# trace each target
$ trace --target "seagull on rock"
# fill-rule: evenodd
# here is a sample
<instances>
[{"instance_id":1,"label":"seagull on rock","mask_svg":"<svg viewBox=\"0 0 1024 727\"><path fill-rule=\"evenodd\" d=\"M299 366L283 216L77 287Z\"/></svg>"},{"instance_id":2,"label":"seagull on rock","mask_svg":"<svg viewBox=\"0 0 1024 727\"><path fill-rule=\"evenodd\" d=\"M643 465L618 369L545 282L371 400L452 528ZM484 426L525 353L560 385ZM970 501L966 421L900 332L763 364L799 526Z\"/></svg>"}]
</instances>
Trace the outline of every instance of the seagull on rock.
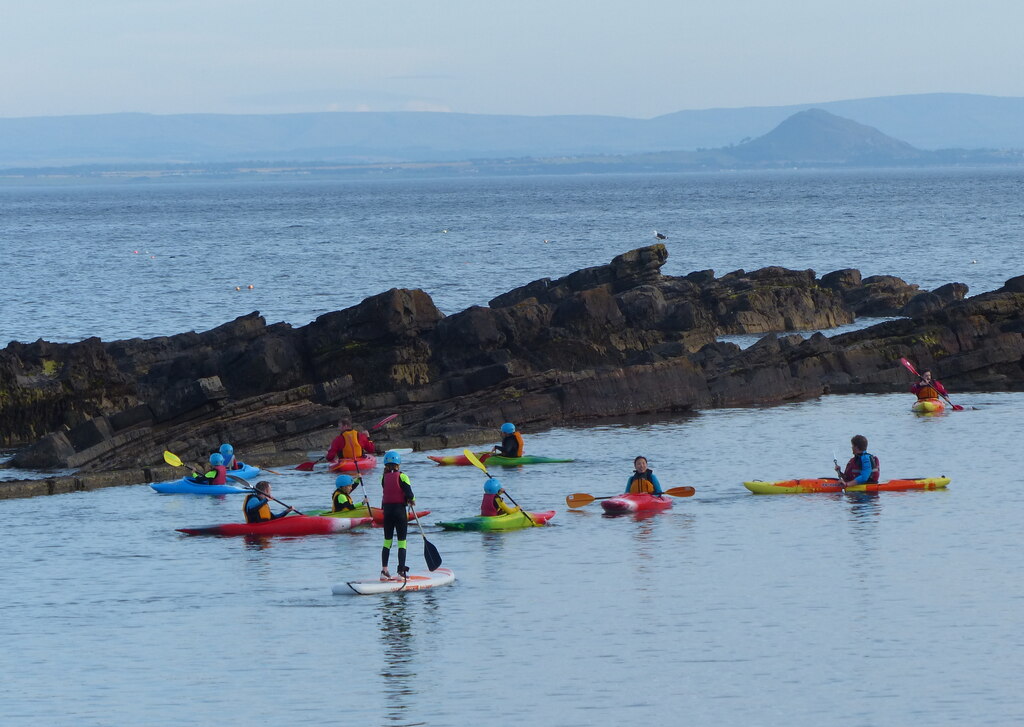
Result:
<instances>
[{"instance_id":1,"label":"seagull on rock","mask_svg":"<svg viewBox=\"0 0 1024 727\"><path fill-rule=\"evenodd\" d=\"M656 238L660 240L664 240L667 239L667 236L661 233L656 230L654 230L654 234Z\"/></svg>"}]
</instances>

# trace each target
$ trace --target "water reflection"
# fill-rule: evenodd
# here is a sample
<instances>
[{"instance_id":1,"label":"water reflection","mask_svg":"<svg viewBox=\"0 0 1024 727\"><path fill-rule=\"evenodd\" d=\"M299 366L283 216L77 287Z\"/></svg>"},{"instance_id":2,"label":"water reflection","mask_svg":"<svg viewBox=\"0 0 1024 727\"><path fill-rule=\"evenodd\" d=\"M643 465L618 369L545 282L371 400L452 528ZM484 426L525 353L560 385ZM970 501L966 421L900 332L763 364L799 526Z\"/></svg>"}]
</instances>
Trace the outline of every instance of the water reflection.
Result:
<instances>
[{"instance_id":1,"label":"water reflection","mask_svg":"<svg viewBox=\"0 0 1024 727\"><path fill-rule=\"evenodd\" d=\"M386 722L404 727L425 724L420 721L408 721L418 693L417 683L416 612L420 611L429 618L423 619L426 624L437 620L437 596L429 591L424 593L408 593L400 592L386 596L378 602L379 629L382 647L383 666L381 672L386 708Z\"/></svg>"}]
</instances>

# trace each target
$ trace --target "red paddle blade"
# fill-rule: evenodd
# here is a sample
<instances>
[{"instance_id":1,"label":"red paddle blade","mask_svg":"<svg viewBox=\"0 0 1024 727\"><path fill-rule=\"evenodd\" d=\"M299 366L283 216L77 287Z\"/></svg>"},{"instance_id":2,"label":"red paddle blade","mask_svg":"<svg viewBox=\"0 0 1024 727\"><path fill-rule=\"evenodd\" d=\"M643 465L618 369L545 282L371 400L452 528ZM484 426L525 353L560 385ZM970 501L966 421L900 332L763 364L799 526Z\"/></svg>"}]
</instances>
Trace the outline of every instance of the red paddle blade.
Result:
<instances>
[{"instance_id":1,"label":"red paddle blade","mask_svg":"<svg viewBox=\"0 0 1024 727\"><path fill-rule=\"evenodd\" d=\"M397 413L388 416L378 422L369 428L369 431L374 431L384 426L398 417Z\"/></svg>"},{"instance_id":2,"label":"red paddle blade","mask_svg":"<svg viewBox=\"0 0 1024 727\"><path fill-rule=\"evenodd\" d=\"M919 377L920 375L911 363L905 358L901 358L900 363L906 368L914 375Z\"/></svg>"},{"instance_id":3,"label":"red paddle blade","mask_svg":"<svg viewBox=\"0 0 1024 727\"><path fill-rule=\"evenodd\" d=\"M303 471L313 471L315 463L306 461L300 464L293 469Z\"/></svg>"}]
</instances>

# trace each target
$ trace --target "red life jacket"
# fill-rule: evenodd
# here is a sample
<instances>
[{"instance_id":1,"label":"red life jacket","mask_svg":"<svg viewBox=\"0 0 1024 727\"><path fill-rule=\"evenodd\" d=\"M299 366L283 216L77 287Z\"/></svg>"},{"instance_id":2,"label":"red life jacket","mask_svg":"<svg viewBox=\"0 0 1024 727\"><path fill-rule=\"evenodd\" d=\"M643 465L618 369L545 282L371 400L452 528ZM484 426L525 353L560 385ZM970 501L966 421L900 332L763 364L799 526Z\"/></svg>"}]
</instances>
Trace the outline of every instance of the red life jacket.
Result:
<instances>
[{"instance_id":1,"label":"red life jacket","mask_svg":"<svg viewBox=\"0 0 1024 727\"><path fill-rule=\"evenodd\" d=\"M222 465L214 465L211 469L217 473L210 484L219 485L223 485L227 483L226 472L227 474L227 468Z\"/></svg>"},{"instance_id":2,"label":"red life jacket","mask_svg":"<svg viewBox=\"0 0 1024 727\"><path fill-rule=\"evenodd\" d=\"M845 469L843 479L847 481L853 480L860 476L862 469L861 460L866 455L870 457L871 465L871 473L867 481L870 484L878 484L880 475L880 464L877 456L864 452L851 458L848 463Z\"/></svg>"},{"instance_id":3,"label":"red life jacket","mask_svg":"<svg viewBox=\"0 0 1024 727\"><path fill-rule=\"evenodd\" d=\"M481 516L496 516L502 513L497 507L495 501L496 495L484 493L480 509Z\"/></svg>"},{"instance_id":4,"label":"red life jacket","mask_svg":"<svg viewBox=\"0 0 1024 727\"><path fill-rule=\"evenodd\" d=\"M385 471L382 476L382 483L383 491L382 504L398 504L406 502L406 498L402 485L404 474L399 470L394 471Z\"/></svg>"}]
</instances>

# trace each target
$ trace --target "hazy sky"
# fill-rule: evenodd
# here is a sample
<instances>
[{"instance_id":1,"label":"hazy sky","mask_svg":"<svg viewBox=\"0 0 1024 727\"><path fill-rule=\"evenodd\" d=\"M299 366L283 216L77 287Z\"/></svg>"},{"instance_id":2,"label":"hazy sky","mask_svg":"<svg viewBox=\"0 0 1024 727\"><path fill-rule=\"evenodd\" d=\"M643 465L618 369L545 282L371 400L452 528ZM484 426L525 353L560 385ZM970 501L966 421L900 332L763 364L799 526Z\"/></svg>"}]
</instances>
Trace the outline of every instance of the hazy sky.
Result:
<instances>
[{"instance_id":1,"label":"hazy sky","mask_svg":"<svg viewBox=\"0 0 1024 727\"><path fill-rule=\"evenodd\" d=\"M338 110L430 110L496 114L601 114L647 118L684 109L790 104L937 91L1024 96L1023 0L545 0L436 0L432 2L311 0L1 0L0 17L0 117L136 111L156 113L273 113Z\"/></svg>"}]
</instances>

